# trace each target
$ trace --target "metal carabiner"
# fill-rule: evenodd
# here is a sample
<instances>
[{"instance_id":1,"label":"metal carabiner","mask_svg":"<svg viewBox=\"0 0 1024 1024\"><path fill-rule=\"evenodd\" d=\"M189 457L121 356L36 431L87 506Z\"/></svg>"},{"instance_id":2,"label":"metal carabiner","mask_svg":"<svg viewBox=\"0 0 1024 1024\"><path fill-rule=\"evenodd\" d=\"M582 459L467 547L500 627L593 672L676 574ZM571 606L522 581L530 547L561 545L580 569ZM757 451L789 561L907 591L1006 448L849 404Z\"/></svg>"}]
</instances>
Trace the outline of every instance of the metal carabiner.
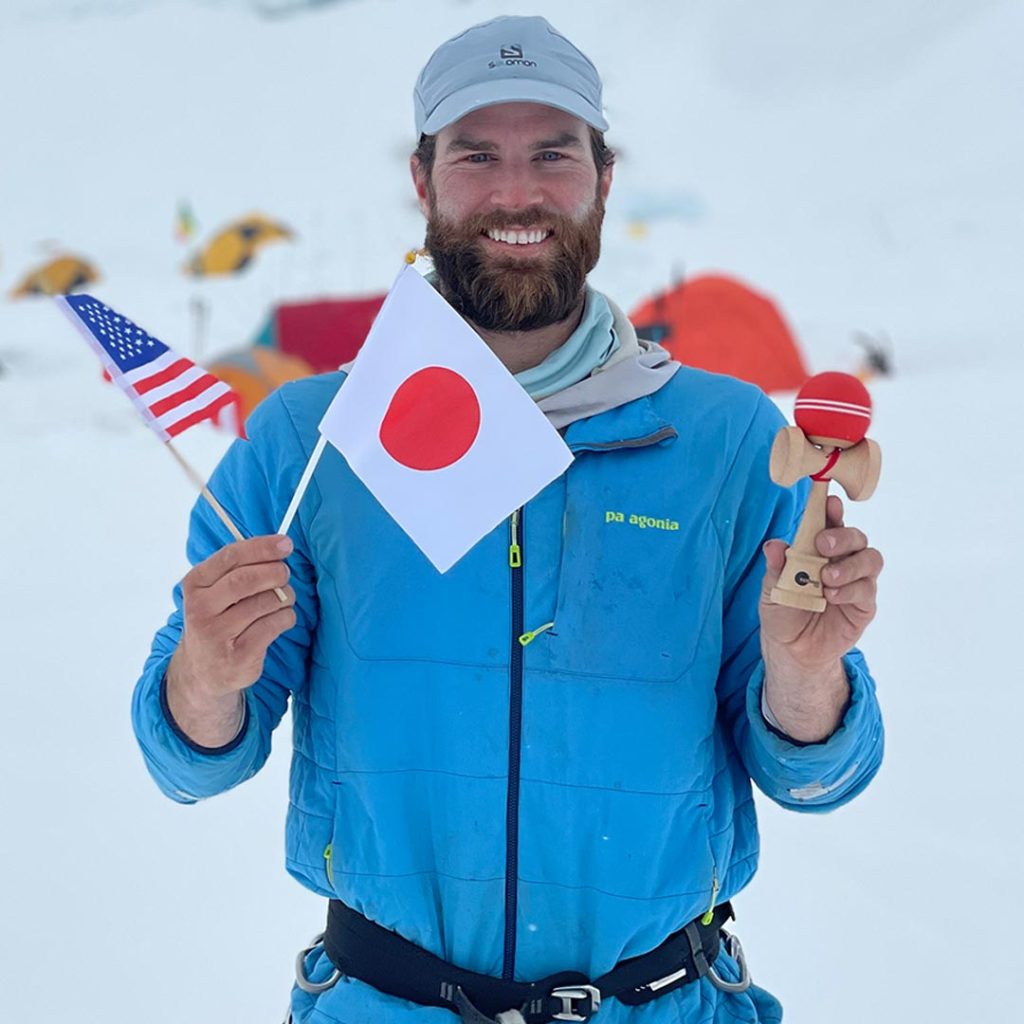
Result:
<instances>
[{"instance_id":1,"label":"metal carabiner","mask_svg":"<svg viewBox=\"0 0 1024 1024\"><path fill-rule=\"evenodd\" d=\"M729 982L722 978L714 969L713 965L708 966L707 977L716 988L723 992L736 994L745 992L751 986L751 978L740 941L737 937L722 930L725 948L728 954L735 959L740 971L740 979L736 982Z\"/></svg>"},{"instance_id":2,"label":"metal carabiner","mask_svg":"<svg viewBox=\"0 0 1024 1024\"><path fill-rule=\"evenodd\" d=\"M300 951L296 958L295 967L296 984L303 991L309 994L316 995L323 993L333 987L341 977L341 973L336 967L326 981L318 983L310 982L304 973L304 961L307 955L321 944L325 933L320 933L311 941L310 945Z\"/></svg>"}]
</instances>

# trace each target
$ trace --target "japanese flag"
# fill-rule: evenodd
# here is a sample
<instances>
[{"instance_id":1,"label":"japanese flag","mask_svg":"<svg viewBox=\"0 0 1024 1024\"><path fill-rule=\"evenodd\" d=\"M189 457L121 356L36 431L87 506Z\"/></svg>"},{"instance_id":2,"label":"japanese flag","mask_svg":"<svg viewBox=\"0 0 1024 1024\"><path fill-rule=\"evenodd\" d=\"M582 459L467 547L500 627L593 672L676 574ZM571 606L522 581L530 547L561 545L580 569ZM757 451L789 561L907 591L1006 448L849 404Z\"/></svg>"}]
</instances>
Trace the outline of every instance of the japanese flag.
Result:
<instances>
[{"instance_id":1,"label":"japanese flag","mask_svg":"<svg viewBox=\"0 0 1024 1024\"><path fill-rule=\"evenodd\" d=\"M487 533L566 470L573 457L564 441L520 385L478 335L415 269L404 268L388 295L351 370L320 424L320 433L344 455L352 469L439 571L445 572Z\"/></svg>"}]
</instances>

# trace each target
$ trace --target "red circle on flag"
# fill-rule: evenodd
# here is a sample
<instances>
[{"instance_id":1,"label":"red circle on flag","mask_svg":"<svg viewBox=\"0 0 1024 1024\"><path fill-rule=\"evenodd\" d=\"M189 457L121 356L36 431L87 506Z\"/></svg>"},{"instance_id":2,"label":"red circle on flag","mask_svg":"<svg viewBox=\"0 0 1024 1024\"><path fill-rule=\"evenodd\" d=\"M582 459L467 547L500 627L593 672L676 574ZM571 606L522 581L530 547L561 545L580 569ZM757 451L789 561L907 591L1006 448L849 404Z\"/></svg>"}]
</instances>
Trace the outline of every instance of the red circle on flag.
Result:
<instances>
[{"instance_id":1,"label":"red circle on flag","mask_svg":"<svg viewBox=\"0 0 1024 1024\"><path fill-rule=\"evenodd\" d=\"M380 426L379 435L381 444L391 457L408 468L427 471L445 468L462 458L474 443L479 431L481 416L480 404L470 383L461 375L450 369L433 366L416 371L397 388Z\"/></svg>"}]
</instances>

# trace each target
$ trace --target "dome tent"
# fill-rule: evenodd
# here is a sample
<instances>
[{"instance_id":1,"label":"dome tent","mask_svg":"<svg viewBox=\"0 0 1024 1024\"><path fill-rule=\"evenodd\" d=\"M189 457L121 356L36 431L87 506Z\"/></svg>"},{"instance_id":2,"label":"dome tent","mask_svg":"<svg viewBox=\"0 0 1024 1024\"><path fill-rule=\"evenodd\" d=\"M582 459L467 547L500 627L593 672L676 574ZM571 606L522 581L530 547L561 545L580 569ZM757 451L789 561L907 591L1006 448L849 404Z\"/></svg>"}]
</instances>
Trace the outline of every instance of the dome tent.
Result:
<instances>
[{"instance_id":1,"label":"dome tent","mask_svg":"<svg viewBox=\"0 0 1024 1024\"><path fill-rule=\"evenodd\" d=\"M775 303L738 280L722 274L708 274L693 277L645 301L631 312L630 317L640 336L658 342L683 364L736 377L758 385L766 392L797 390L810 376L793 334Z\"/></svg>"}]
</instances>

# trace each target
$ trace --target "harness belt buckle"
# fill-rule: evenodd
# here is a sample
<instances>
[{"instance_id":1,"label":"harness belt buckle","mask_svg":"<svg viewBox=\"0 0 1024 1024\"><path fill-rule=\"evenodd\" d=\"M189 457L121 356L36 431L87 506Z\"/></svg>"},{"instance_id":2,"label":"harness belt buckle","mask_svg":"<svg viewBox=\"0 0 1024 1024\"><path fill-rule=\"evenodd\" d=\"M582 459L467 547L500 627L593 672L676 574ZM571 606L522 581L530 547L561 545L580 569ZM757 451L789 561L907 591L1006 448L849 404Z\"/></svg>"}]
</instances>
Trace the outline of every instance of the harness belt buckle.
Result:
<instances>
[{"instance_id":1,"label":"harness belt buckle","mask_svg":"<svg viewBox=\"0 0 1024 1024\"><path fill-rule=\"evenodd\" d=\"M553 1019L563 1021L584 1022L599 1011L601 1000L601 994L599 989L592 985L579 985L554 988L549 995L562 1001L562 1011L553 1015ZM583 1017L578 1014L573 1004L576 1000L589 1000L589 1008Z\"/></svg>"}]
</instances>

